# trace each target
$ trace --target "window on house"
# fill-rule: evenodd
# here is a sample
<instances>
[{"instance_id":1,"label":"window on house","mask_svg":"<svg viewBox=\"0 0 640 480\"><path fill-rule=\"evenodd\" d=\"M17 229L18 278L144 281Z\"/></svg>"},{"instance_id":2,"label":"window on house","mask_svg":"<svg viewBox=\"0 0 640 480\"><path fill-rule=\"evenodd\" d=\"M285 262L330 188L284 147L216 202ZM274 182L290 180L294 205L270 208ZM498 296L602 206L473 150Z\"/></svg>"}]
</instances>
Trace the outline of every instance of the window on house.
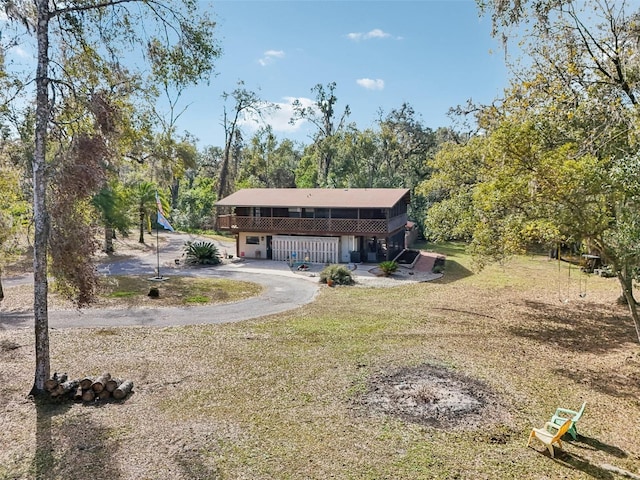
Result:
<instances>
[{"instance_id":1,"label":"window on house","mask_svg":"<svg viewBox=\"0 0 640 480\"><path fill-rule=\"evenodd\" d=\"M257 236L247 236L246 239L246 244L249 245L259 245L260 243L260 238Z\"/></svg>"},{"instance_id":2,"label":"window on house","mask_svg":"<svg viewBox=\"0 0 640 480\"><path fill-rule=\"evenodd\" d=\"M327 208L316 208L315 211L315 218L329 218L329 209Z\"/></svg>"},{"instance_id":3,"label":"window on house","mask_svg":"<svg viewBox=\"0 0 640 480\"><path fill-rule=\"evenodd\" d=\"M288 209L289 217L296 218L301 218L302 208L298 207L291 207L289 208Z\"/></svg>"},{"instance_id":4,"label":"window on house","mask_svg":"<svg viewBox=\"0 0 640 480\"><path fill-rule=\"evenodd\" d=\"M358 219L358 209L334 208L331 212L331 217L339 219Z\"/></svg>"}]
</instances>

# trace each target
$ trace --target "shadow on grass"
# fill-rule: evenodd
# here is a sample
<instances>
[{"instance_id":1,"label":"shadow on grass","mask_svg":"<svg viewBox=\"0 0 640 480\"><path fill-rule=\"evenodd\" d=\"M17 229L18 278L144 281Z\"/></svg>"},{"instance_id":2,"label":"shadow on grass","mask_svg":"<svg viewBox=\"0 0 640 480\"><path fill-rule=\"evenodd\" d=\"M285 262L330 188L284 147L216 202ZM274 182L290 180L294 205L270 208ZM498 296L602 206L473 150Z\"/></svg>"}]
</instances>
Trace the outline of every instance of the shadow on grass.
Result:
<instances>
[{"instance_id":1,"label":"shadow on grass","mask_svg":"<svg viewBox=\"0 0 640 480\"><path fill-rule=\"evenodd\" d=\"M0 312L0 330L5 330L5 329L21 327L32 326L33 324L34 315L32 311L17 311L13 312Z\"/></svg>"},{"instance_id":2,"label":"shadow on grass","mask_svg":"<svg viewBox=\"0 0 640 480\"><path fill-rule=\"evenodd\" d=\"M417 249L434 251L440 254L446 255L448 257L457 256L461 256L466 255L467 244L460 242L453 242L433 243L424 241L416 243L412 248L417 248Z\"/></svg>"},{"instance_id":3,"label":"shadow on grass","mask_svg":"<svg viewBox=\"0 0 640 480\"><path fill-rule=\"evenodd\" d=\"M618 458L625 458L629 455L625 451L616 446L604 443L597 439L580 435L578 435L577 439L571 443L575 446L587 450L598 451L602 451L610 455L614 456Z\"/></svg>"},{"instance_id":4,"label":"shadow on grass","mask_svg":"<svg viewBox=\"0 0 640 480\"><path fill-rule=\"evenodd\" d=\"M202 459L202 453L193 454L181 453L174 456L176 463L185 474L187 478L194 480L219 480L223 478L222 474L218 467L208 467Z\"/></svg>"},{"instance_id":5,"label":"shadow on grass","mask_svg":"<svg viewBox=\"0 0 640 480\"><path fill-rule=\"evenodd\" d=\"M444 276L432 282L437 283L447 284L473 275L474 273L455 259L466 259L468 264L469 255L466 252L467 245L465 243L457 242L431 243L430 242L422 241L414 244L412 248L436 253L446 257L444 268Z\"/></svg>"},{"instance_id":6,"label":"shadow on grass","mask_svg":"<svg viewBox=\"0 0 640 480\"><path fill-rule=\"evenodd\" d=\"M636 334L632 321L626 316L605 305L593 303L559 306L549 303L528 301L524 303L525 311L521 313L522 322L516 326L509 327L509 331L515 335L529 339L541 344L570 352L603 354L623 348L634 340ZM625 369L599 369L592 365L568 367L558 366L553 372L578 384L587 385L600 392L619 398L636 398L640 392L636 373L629 367Z\"/></svg>"},{"instance_id":7,"label":"shadow on grass","mask_svg":"<svg viewBox=\"0 0 640 480\"><path fill-rule=\"evenodd\" d=\"M587 370L581 371L577 371L570 369L559 368L554 370L555 373L570 379L578 384L585 384L598 391L614 397L622 398L637 399L639 394L638 383L632 378L622 375L612 376L612 371L591 371Z\"/></svg>"},{"instance_id":8,"label":"shadow on grass","mask_svg":"<svg viewBox=\"0 0 640 480\"><path fill-rule=\"evenodd\" d=\"M454 260L447 257L445 261L444 271L444 275L438 279L433 281L432 283L447 284L455 282L467 277L473 275L473 272Z\"/></svg>"},{"instance_id":9,"label":"shadow on grass","mask_svg":"<svg viewBox=\"0 0 640 480\"><path fill-rule=\"evenodd\" d=\"M521 325L510 327L510 331L515 335L575 352L603 353L617 348L636 338L633 324L627 316L616 313L602 304L590 303L584 303L558 306L551 303L532 301L524 302L525 311L521 313L524 321Z\"/></svg>"},{"instance_id":10,"label":"shadow on grass","mask_svg":"<svg viewBox=\"0 0 640 480\"><path fill-rule=\"evenodd\" d=\"M555 458L553 460L558 464L572 470L578 470L594 478L598 479L607 480L611 479L612 480L616 478L611 472L606 470L599 466L592 463L587 459L581 456L562 451L557 450Z\"/></svg>"},{"instance_id":11,"label":"shadow on grass","mask_svg":"<svg viewBox=\"0 0 640 480\"><path fill-rule=\"evenodd\" d=\"M71 409L73 404L69 402L57 403L47 398L36 398L34 402L36 410L36 449L32 464L32 470L37 480L44 480L64 478L121 478L120 473L114 465L112 459L116 455L115 448L107 445L106 440L108 433L103 427L93 422L85 415L78 417L62 418L58 421L54 421L54 417L63 415Z\"/></svg>"},{"instance_id":12,"label":"shadow on grass","mask_svg":"<svg viewBox=\"0 0 640 480\"><path fill-rule=\"evenodd\" d=\"M556 463L572 470L578 470L594 478L606 480L618 478L611 470L599 465L593 464L589 459L584 456L569 452L559 449L555 449L555 456L552 460ZM629 455L621 449L615 446L604 443L594 438L578 435L577 439L570 441L572 446L590 451L600 451L618 458L625 458ZM538 453L545 456L549 456L548 450L536 450Z\"/></svg>"}]
</instances>

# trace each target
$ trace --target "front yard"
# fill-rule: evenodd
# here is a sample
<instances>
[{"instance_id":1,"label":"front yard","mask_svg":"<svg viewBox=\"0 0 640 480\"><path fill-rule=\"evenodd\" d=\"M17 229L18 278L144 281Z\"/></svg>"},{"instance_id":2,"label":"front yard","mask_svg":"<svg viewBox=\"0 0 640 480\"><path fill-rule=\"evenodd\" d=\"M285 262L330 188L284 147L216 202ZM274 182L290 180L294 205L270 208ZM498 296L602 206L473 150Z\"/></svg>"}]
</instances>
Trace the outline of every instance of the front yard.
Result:
<instances>
[{"instance_id":1,"label":"front yard","mask_svg":"<svg viewBox=\"0 0 640 480\"><path fill-rule=\"evenodd\" d=\"M545 257L522 257L505 266L494 265L473 276L469 260L459 248L448 246L446 275L439 281L388 288L323 288L316 302L289 313L233 324L188 327L52 330L52 368L74 376L107 372L135 380L134 394L123 403L36 405L24 397L31 387L33 371L33 332L0 330L0 479L29 478L72 478L104 476L127 479L307 479L464 479L623 478L615 469L640 476L640 347L626 309L613 303L619 292L615 280L590 277L584 298L575 273L573 280ZM586 400L587 409L578 426L579 440L564 442L564 450L551 459L541 444L525 447L531 427L542 427L558 406L577 409Z\"/></svg>"}]
</instances>

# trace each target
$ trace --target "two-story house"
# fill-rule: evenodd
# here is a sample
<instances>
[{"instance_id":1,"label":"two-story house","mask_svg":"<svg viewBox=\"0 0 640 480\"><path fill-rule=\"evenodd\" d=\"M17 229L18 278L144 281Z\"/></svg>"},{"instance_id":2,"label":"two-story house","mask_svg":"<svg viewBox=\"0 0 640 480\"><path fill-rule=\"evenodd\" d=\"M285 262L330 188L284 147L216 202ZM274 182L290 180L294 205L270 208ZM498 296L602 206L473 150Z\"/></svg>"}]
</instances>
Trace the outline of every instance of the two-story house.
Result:
<instances>
[{"instance_id":1,"label":"two-story house","mask_svg":"<svg viewBox=\"0 0 640 480\"><path fill-rule=\"evenodd\" d=\"M405 246L405 229L407 222L407 208L410 202L410 191L406 189L264 189L242 189L218 201L218 230L236 232L237 255L242 257L320 263L377 262L393 259ZM231 213L222 215L223 210Z\"/></svg>"}]
</instances>

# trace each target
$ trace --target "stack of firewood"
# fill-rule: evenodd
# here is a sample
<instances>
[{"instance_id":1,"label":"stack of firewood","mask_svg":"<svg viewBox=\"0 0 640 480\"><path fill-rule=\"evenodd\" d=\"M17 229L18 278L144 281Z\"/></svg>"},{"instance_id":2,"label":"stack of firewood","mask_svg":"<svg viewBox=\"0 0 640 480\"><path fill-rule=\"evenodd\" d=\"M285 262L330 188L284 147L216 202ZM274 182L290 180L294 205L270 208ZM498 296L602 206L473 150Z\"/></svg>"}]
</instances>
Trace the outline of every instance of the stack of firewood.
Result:
<instances>
[{"instance_id":1,"label":"stack of firewood","mask_svg":"<svg viewBox=\"0 0 640 480\"><path fill-rule=\"evenodd\" d=\"M67 374L61 374L55 373L52 377L45 381L45 389L49 392L51 397L61 399L69 398L79 402L90 402L109 399L122 400L126 398L133 389L133 382L130 380L123 380L112 378L109 373L104 373L97 377L86 377L81 379L69 380Z\"/></svg>"}]
</instances>

